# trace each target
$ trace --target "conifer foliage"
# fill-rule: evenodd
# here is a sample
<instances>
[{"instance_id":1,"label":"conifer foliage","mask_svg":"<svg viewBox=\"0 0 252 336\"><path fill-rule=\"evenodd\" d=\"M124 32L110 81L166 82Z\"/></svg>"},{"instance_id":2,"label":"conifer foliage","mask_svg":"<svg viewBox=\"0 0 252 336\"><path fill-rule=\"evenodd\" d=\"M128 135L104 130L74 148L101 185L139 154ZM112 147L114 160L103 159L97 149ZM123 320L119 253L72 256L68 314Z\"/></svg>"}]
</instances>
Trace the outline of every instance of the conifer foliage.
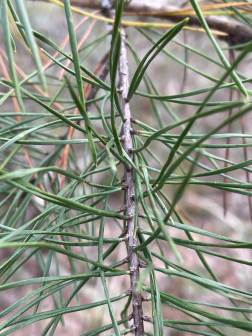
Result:
<instances>
[{"instance_id":1,"label":"conifer foliage","mask_svg":"<svg viewBox=\"0 0 252 336\"><path fill-rule=\"evenodd\" d=\"M252 6L247 2L210 1L206 2L191 0L183 7L167 12L164 7L157 12L135 1L88 1L52 0L44 1L0 0L2 35L0 50L1 81L0 96L0 194L0 259L0 288L1 294L0 335L24 335L30 332L40 335L137 335L248 335L252 332L251 253L252 184L251 177L251 84L249 64L251 56ZM46 17L56 19L48 25L55 28L47 35ZM57 20L61 20L62 28L57 27Z\"/></svg>"}]
</instances>

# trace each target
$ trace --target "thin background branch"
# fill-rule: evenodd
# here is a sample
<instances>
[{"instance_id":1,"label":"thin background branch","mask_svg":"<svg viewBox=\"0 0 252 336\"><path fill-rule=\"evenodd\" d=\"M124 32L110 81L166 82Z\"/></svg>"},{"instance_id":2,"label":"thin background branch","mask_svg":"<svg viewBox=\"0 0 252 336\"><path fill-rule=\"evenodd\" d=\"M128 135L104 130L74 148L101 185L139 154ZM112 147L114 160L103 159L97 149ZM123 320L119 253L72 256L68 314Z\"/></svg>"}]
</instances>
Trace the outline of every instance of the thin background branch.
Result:
<instances>
[{"instance_id":1,"label":"thin background branch","mask_svg":"<svg viewBox=\"0 0 252 336\"><path fill-rule=\"evenodd\" d=\"M234 20L224 18L215 16L206 16L205 18L208 24L211 29L216 29L222 32L227 34L227 36L219 37L224 40L230 45L237 45L249 42L252 38L252 29L241 23ZM163 5L158 2L153 1L150 6L150 3L146 4L144 1L132 0L127 8L127 14L139 15L139 13L145 13L145 16L154 16L161 19L171 21L175 23L182 21L186 17L182 15L170 15L167 13L166 17L162 13L171 11L173 12L180 9L179 8ZM71 0L71 5L76 6L81 8L100 9L101 7L101 0ZM196 16L185 15L190 18L187 25L201 27L201 24ZM29 0L34 2L39 1L43 1L50 2L50 0Z\"/></svg>"}]
</instances>

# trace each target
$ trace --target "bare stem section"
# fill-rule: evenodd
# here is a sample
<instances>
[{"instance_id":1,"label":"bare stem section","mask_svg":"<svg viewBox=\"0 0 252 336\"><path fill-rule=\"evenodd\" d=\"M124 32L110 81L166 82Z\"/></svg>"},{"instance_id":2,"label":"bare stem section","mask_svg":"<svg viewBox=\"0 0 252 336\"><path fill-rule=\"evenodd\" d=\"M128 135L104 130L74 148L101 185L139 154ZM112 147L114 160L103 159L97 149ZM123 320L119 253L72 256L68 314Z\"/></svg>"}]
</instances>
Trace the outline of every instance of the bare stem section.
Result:
<instances>
[{"instance_id":1,"label":"bare stem section","mask_svg":"<svg viewBox=\"0 0 252 336\"><path fill-rule=\"evenodd\" d=\"M125 170L124 174L126 189L126 209L127 213L130 217L127 224L127 232L126 236L128 240L129 252L129 267L131 274L131 287L129 292L132 297L133 312L132 315L134 322L132 329L135 329L135 336L144 336L143 314L142 305L142 294L136 292L136 288L139 277L140 261L138 255L132 249L139 245L137 234L134 237L135 209L135 188L134 177L135 173L133 168L129 163L129 168ZM129 84L129 73L128 68L127 53L125 45L125 32L123 27L121 31L122 36L121 51L119 66L119 78L120 102L124 117L124 122L122 128L122 134L124 141L124 149L128 156L133 160L133 154L131 150L133 147L131 128L131 114L129 104L126 99L128 94Z\"/></svg>"}]
</instances>

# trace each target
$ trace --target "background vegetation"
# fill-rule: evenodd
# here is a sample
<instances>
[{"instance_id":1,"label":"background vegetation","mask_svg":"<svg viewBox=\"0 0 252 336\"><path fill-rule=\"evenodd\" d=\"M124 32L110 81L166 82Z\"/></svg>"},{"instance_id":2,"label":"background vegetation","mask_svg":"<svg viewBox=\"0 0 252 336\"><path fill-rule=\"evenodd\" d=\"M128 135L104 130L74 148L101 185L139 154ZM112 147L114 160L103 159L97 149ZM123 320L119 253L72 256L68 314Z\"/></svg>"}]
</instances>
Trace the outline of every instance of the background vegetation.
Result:
<instances>
[{"instance_id":1,"label":"background vegetation","mask_svg":"<svg viewBox=\"0 0 252 336\"><path fill-rule=\"evenodd\" d=\"M92 1L92 8L74 7L69 5L84 5L86 1L46 1L0 0L2 34L0 44L1 85L0 100L1 111L0 146L0 226L1 290L0 335L23 335L29 333L40 335L113 335L127 334L144 335L247 335L252 331L251 314L251 220L252 216L251 193L251 65L251 6L249 2L207 1L174 2L177 11L161 18L160 9L150 1L136 12L137 2L117 1L116 12L108 8L101 13L101 3ZM212 25L219 22L218 31ZM230 21L239 26L229 27Z\"/></svg>"}]
</instances>

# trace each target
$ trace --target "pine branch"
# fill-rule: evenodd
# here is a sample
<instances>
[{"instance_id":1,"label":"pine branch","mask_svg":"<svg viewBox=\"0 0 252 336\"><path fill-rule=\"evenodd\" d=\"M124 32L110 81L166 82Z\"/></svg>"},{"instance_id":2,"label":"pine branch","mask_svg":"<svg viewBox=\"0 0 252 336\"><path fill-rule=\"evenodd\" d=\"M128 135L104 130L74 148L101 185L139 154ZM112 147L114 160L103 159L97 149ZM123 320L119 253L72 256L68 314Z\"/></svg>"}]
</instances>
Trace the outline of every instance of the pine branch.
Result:
<instances>
[{"instance_id":1,"label":"pine branch","mask_svg":"<svg viewBox=\"0 0 252 336\"><path fill-rule=\"evenodd\" d=\"M135 336L140 336L144 335L143 315L142 304L142 294L135 291L139 279L140 269L140 262L139 258L133 249L139 245L138 236L134 236L135 228L135 202L134 198L135 194L135 185L134 178L135 172L130 165L127 171L125 168L124 174L126 189L126 209L127 213L130 217L127 224L127 232L126 237L128 241L129 251L129 258L128 256L131 281L131 287L129 291L129 295L132 295L132 302L133 310L132 317L134 321L132 328L135 332ZM133 148L133 144L131 130L131 113L129 103L126 99L128 94L129 84L129 73L126 48L125 43L125 32L123 28L121 30L122 39L121 46L121 52L119 66L119 80L120 102L124 117L124 122L122 128L122 134L125 151L132 161L133 159L133 154L131 150Z\"/></svg>"},{"instance_id":2,"label":"pine branch","mask_svg":"<svg viewBox=\"0 0 252 336\"><path fill-rule=\"evenodd\" d=\"M252 29L241 23L237 21L221 17L213 16L206 16L205 18L208 24L211 29L215 29L227 34L227 36L217 36L232 46L246 43L252 40ZM176 16L167 14L165 17L162 13L172 11L178 10L179 8L169 6L161 5L157 2L148 3L148 5L143 1L136 0L132 0L127 8L127 12L131 15L135 15L139 16L141 13L145 16L153 16L164 20L168 20L176 23L182 21L186 16L179 15ZM101 9L101 0L71 0L71 5L76 6L82 8ZM201 27L201 24L196 16L187 16L189 19L187 25ZM43 1L50 2L50 0L30 0L33 1ZM157 14L160 13L160 16Z\"/></svg>"}]
</instances>

